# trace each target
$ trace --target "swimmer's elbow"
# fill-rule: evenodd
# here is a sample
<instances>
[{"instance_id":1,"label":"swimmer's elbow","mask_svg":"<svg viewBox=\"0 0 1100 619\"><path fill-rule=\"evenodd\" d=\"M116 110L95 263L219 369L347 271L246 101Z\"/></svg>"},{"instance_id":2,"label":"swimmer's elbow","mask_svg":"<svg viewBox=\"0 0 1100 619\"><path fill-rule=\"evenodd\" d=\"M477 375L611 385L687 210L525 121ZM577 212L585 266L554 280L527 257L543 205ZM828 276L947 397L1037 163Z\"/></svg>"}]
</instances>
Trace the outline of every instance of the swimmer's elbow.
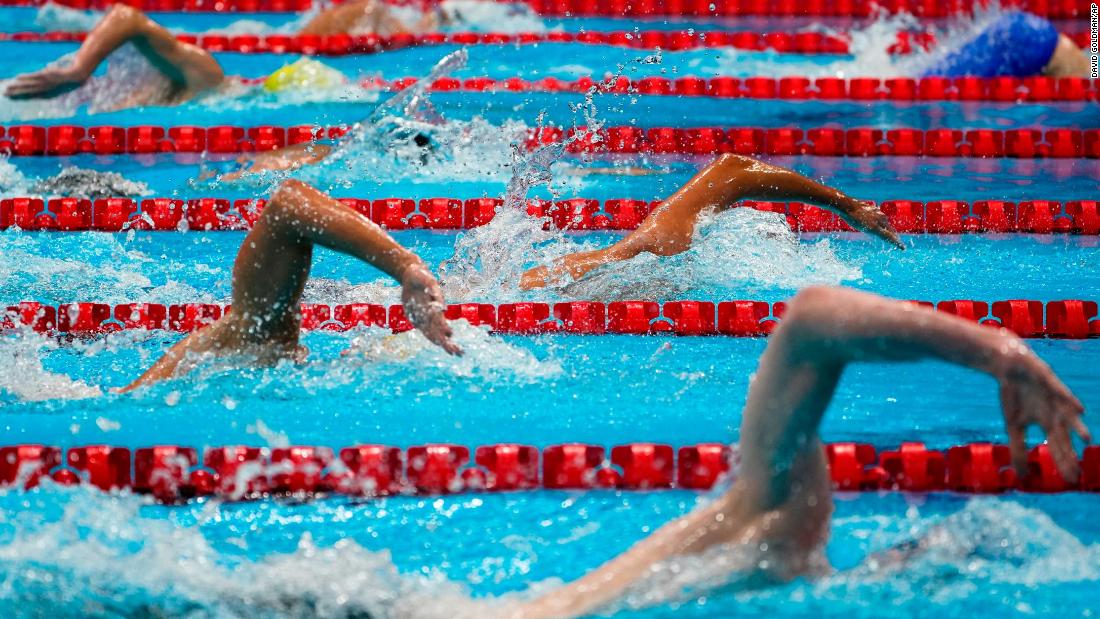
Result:
<instances>
[{"instance_id":1,"label":"swimmer's elbow","mask_svg":"<svg viewBox=\"0 0 1100 619\"><path fill-rule=\"evenodd\" d=\"M824 286L811 286L800 291L788 302L786 311L781 322L782 330L787 333L795 334L801 339L813 338L815 334L822 332L824 327L837 317L848 303L845 298L854 293L840 288Z\"/></svg>"}]
</instances>

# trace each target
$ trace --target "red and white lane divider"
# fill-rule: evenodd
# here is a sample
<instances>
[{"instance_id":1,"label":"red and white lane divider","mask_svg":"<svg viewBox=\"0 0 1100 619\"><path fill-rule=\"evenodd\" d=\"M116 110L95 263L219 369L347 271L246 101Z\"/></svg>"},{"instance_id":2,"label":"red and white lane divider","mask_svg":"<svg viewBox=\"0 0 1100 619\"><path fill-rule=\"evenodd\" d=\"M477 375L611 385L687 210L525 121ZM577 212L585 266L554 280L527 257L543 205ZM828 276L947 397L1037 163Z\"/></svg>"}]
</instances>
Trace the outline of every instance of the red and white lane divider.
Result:
<instances>
[{"instance_id":1,"label":"red and white lane divider","mask_svg":"<svg viewBox=\"0 0 1100 619\"><path fill-rule=\"evenodd\" d=\"M0 229L17 228L26 231L94 231L115 232L131 230L179 231L217 231L250 229L268 202L264 199L199 198L186 200L175 198L102 198L98 199L17 197L0 200ZM1067 201L1031 200L1018 203L984 199L971 203L955 200L930 201L888 200L878 204L896 230L908 234L1012 233L1100 235L1100 200ZM416 200L411 198L384 198L378 199L340 198L341 202L388 230L432 229L437 230L469 229L489 223L504 204L501 198L479 198L465 199L439 197ZM530 198L525 204L528 215L545 219L544 227L573 231L634 229L661 201L573 198L554 201ZM850 226L832 212L804 203L742 201L738 206L785 215L790 229L801 232L832 232L853 231Z\"/></svg>"},{"instance_id":2,"label":"red and white lane divider","mask_svg":"<svg viewBox=\"0 0 1100 619\"><path fill-rule=\"evenodd\" d=\"M685 51L695 49L731 48L749 51L770 50L781 53L804 54L849 54L851 35L816 32L697 31L693 29L679 31L657 30L593 32L561 32L493 33L465 32L413 34L405 33L384 37L376 35L263 35L179 34L178 39L213 52L341 56L374 53L417 46L444 45L533 45L541 43L565 43L624 47L643 50ZM26 32L0 33L0 41L29 42L81 42L87 33L62 31ZM933 33L903 31L887 49L890 54L910 54L916 49L929 49L936 41ZM1090 41L1090 32L1065 33L1080 46L1087 49Z\"/></svg>"},{"instance_id":3,"label":"red and white lane divider","mask_svg":"<svg viewBox=\"0 0 1100 619\"><path fill-rule=\"evenodd\" d=\"M602 334L761 337L772 332L786 311L787 303L744 300L718 302L702 301L677 301L661 302L640 300L611 302L577 301L552 303L524 302L498 304L468 303L448 305L444 315L451 320L464 319L472 325L490 327L495 333L532 335L552 333L598 335ZM77 302L55 306L23 301L0 312L0 331L27 328L37 332L82 337L91 337L122 330L166 330L186 333L204 327L232 310L231 306L205 303L174 304L132 303L114 305L90 302ZM965 300L912 302L995 328L1006 328L1025 338L1083 339L1100 336L1097 302L1084 300L1043 301L1017 299L992 302ZM402 306L358 303L337 305L301 304L301 327L307 330L343 331L367 327L387 328L396 333L413 329Z\"/></svg>"},{"instance_id":4,"label":"red and white lane divider","mask_svg":"<svg viewBox=\"0 0 1100 619\"><path fill-rule=\"evenodd\" d=\"M595 131L548 126L529 131L526 146L530 148L571 139L566 151L576 153L710 155L729 153L749 155L808 155L832 157L908 156L1035 159L1040 158L1100 158L1100 129L943 129L813 128L695 127L691 128L616 126ZM349 132L347 126L325 128L313 126L280 127L267 125L254 127L136 126L132 127L59 125L55 126L14 125L0 128L0 152L18 156L66 156L78 154L116 155L128 154L191 153L234 154L270 150L320 139L335 139Z\"/></svg>"},{"instance_id":5,"label":"red and white lane divider","mask_svg":"<svg viewBox=\"0 0 1100 619\"><path fill-rule=\"evenodd\" d=\"M381 445L358 445L334 451L330 447L302 446L271 448L232 446L206 448L201 464L195 448L166 445L134 449L105 445L70 447L63 462L59 447L36 445L0 446L0 488L31 489L47 478L64 485L85 484L107 491L131 490L170 504L195 497L214 496L230 500L255 499L281 495L308 496L326 492L358 497L519 491L541 489L564 490L618 489L622 490L711 489L730 469L731 447L716 443L680 447L646 442L614 446L609 457L602 446L574 443L542 448L511 443L476 447L472 463L468 447L450 444L429 444L402 449ZM1082 474L1076 482L1064 481L1045 443L1028 452L1028 473L1021 479L1012 467L1008 446L980 443L952 447L945 452L927 449L923 443L912 442L878 453L870 444L834 443L826 447L833 487L840 491L875 491L993 493L1015 490L1033 492L1100 491L1100 446L1087 447L1081 460Z\"/></svg>"},{"instance_id":6,"label":"red and white lane divider","mask_svg":"<svg viewBox=\"0 0 1100 619\"><path fill-rule=\"evenodd\" d=\"M533 10L543 15L554 16L650 17L669 16L702 17L770 16L868 17L879 10L895 13L903 12L925 17L943 17L971 13L977 7L987 7L990 3L985 0L581 0L526 0ZM311 8L312 0L129 0L125 3L147 11L213 12L218 13L247 12L299 12ZM1057 19L1088 18L1090 7L1090 0L1001 0L1000 6L1017 7L1042 16ZM114 3L110 0L60 0L60 4L74 8L103 10ZM47 0L0 0L0 6L40 6Z\"/></svg>"}]
</instances>

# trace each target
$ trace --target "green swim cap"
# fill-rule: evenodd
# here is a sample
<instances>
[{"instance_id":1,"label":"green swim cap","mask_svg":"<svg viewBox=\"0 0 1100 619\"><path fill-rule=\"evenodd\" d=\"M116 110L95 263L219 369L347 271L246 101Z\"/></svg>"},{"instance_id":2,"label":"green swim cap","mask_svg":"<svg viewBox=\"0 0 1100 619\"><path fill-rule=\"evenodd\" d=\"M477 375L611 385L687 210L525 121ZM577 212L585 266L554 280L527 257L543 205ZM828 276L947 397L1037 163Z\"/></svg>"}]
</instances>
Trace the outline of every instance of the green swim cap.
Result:
<instances>
[{"instance_id":1,"label":"green swim cap","mask_svg":"<svg viewBox=\"0 0 1100 619\"><path fill-rule=\"evenodd\" d=\"M291 64L285 65L271 74L263 83L264 89L270 92L279 92L289 90L318 89L332 88L346 84L347 80L341 72L313 59L303 57Z\"/></svg>"}]
</instances>

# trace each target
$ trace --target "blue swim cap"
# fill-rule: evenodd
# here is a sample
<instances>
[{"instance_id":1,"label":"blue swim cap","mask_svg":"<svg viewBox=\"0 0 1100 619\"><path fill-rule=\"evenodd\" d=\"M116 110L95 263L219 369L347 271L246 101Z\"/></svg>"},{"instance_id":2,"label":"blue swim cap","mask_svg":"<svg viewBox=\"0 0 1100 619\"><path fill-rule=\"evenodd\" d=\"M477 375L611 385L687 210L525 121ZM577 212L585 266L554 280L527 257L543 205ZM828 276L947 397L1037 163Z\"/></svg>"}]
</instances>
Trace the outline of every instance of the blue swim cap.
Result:
<instances>
[{"instance_id":1,"label":"blue swim cap","mask_svg":"<svg viewBox=\"0 0 1100 619\"><path fill-rule=\"evenodd\" d=\"M1001 15L974 38L958 49L950 53L925 72L923 76L959 77L964 76L989 77L1007 76L1016 77L1026 77L1040 74L1050 61L1057 45L1059 34L1049 21L1031 14L1012 10Z\"/></svg>"}]
</instances>

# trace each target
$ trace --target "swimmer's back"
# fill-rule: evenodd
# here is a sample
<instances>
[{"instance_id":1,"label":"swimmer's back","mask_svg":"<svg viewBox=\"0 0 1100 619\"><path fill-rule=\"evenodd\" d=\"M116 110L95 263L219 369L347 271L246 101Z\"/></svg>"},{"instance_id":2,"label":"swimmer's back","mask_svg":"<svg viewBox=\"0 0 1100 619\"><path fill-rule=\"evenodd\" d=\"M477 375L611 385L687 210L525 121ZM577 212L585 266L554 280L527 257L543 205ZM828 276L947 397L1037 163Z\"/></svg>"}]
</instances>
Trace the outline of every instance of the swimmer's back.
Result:
<instances>
[{"instance_id":1,"label":"swimmer's back","mask_svg":"<svg viewBox=\"0 0 1100 619\"><path fill-rule=\"evenodd\" d=\"M1058 42L1059 34L1049 21L1031 14L1018 11L1012 11L1002 14L976 36L958 49L951 52L925 72L924 76L958 77L962 76L993 77L1003 76L1022 77L1040 75L1051 60Z\"/></svg>"}]
</instances>

